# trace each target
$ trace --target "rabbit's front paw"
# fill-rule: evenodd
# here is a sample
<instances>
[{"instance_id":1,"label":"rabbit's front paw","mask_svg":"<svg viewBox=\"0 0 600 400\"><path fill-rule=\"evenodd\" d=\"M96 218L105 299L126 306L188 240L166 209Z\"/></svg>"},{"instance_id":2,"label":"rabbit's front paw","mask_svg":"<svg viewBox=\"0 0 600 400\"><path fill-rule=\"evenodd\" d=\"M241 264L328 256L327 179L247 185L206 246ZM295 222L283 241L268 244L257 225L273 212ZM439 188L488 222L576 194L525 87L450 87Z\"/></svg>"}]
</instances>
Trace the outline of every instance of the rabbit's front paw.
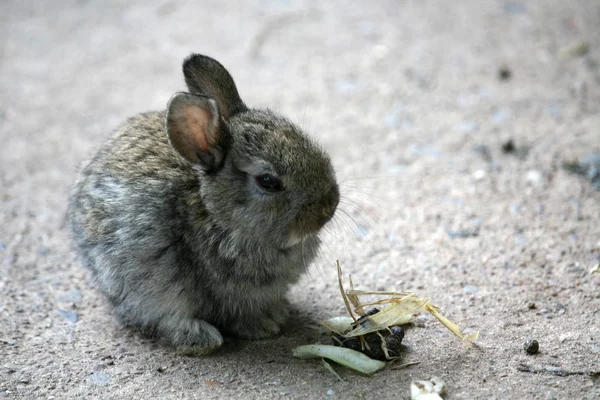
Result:
<instances>
[{"instance_id":1,"label":"rabbit's front paw","mask_svg":"<svg viewBox=\"0 0 600 400\"><path fill-rule=\"evenodd\" d=\"M159 330L162 336L173 344L179 354L192 355L205 355L211 353L220 347L223 343L223 338L220 332L212 325L202 320L196 319L176 319L171 318L163 320L159 326Z\"/></svg>"},{"instance_id":2,"label":"rabbit's front paw","mask_svg":"<svg viewBox=\"0 0 600 400\"><path fill-rule=\"evenodd\" d=\"M289 315L288 303L284 301L272 304L263 314L252 316L238 322L233 330L233 333L240 337L250 339L265 339L279 334L281 330L281 326L285 323Z\"/></svg>"}]
</instances>

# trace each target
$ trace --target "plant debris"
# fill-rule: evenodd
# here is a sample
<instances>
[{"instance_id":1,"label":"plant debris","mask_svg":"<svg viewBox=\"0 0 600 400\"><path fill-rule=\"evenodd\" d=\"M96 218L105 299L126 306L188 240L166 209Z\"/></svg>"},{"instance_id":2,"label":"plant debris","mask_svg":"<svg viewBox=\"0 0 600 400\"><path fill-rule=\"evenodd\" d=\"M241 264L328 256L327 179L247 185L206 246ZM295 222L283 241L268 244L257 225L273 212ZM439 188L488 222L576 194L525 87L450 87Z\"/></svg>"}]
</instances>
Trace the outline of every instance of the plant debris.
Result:
<instances>
[{"instance_id":1,"label":"plant debris","mask_svg":"<svg viewBox=\"0 0 600 400\"><path fill-rule=\"evenodd\" d=\"M580 57L585 56L590 51L590 46L589 42L583 40L574 43L561 49L559 52L559 58L564 61L566 61Z\"/></svg>"},{"instance_id":2,"label":"plant debris","mask_svg":"<svg viewBox=\"0 0 600 400\"><path fill-rule=\"evenodd\" d=\"M332 336L332 340L334 345L348 348L362 352L371 358L383 361L388 361L397 357L400 355L402 341L404 337L404 329L399 326L392 326L390 329L369 333L363 336L345 338L345 336L334 332ZM360 324L361 319L357 322Z\"/></svg>"},{"instance_id":3,"label":"plant debris","mask_svg":"<svg viewBox=\"0 0 600 400\"><path fill-rule=\"evenodd\" d=\"M301 359L320 358L327 358L337 363L367 375L369 375L385 367L386 363L378 360L374 360L362 353L351 349L335 346L314 344L316 345L306 345L296 347L293 351L293 356Z\"/></svg>"},{"instance_id":4,"label":"plant debris","mask_svg":"<svg viewBox=\"0 0 600 400\"><path fill-rule=\"evenodd\" d=\"M550 374L563 377L573 375L586 375L594 377L600 376L600 371L571 371L563 369L559 367L546 365L540 366L532 366L522 363L517 366L518 370L522 372L533 373L541 373Z\"/></svg>"},{"instance_id":5,"label":"plant debris","mask_svg":"<svg viewBox=\"0 0 600 400\"><path fill-rule=\"evenodd\" d=\"M367 374L371 374L386 366L386 361L393 361L399 358L405 333L402 326L411 322L414 316L423 310L428 312L468 346L477 339L479 333L463 334L460 327L443 316L437 306L430 304L430 299L417 296L417 294L406 292L355 290L351 276L349 276L350 289L344 289L342 278L342 271L338 260L337 264L339 288L349 316L334 317L321 323L331 331L334 345L309 345L297 347L292 354L299 358L327 358L354 370ZM365 296L376 297L374 301L363 303L360 299Z\"/></svg>"},{"instance_id":6,"label":"plant debris","mask_svg":"<svg viewBox=\"0 0 600 400\"><path fill-rule=\"evenodd\" d=\"M369 333L381 331L411 322L413 315L422 310L427 311L437 319L456 336L466 344L470 344L478 338L478 332L466 335L461 332L460 327L443 316L439 311L439 307L431 304L429 298L420 297L413 293L405 292L381 291L371 291L355 290L351 277L349 277L350 289L344 290L341 278L342 271L338 261L337 266L340 289L349 314L355 323L351 326L351 330L347 332L333 331L347 338L365 335ZM366 306L387 306L378 312L370 314L365 311ZM379 299L370 303L361 303L361 296L379 296ZM354 313L363 318L359 322ZM350 302L354 306L354 310L350 308ZM329 328L326 320L323 325Z\"/></svg>"}]
</instances>

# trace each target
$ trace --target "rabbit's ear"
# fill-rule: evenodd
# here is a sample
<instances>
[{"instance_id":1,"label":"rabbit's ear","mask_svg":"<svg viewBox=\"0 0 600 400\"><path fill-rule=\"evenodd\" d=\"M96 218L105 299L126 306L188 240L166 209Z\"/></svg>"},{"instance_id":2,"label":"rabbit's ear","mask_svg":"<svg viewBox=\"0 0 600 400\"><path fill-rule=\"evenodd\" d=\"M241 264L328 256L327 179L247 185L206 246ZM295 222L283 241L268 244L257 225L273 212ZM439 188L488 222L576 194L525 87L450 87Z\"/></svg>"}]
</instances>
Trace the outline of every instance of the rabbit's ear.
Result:
<instances>
[{"instance_id":1,"label":"rabbit's ear","mask_svg":"<svg viewBox=\"0 0 600 400\"><path fill-rule=\"evenodd\" d=\"M219 111L217 103L211 98L181 92L175 94L170 101L167 108L166 123L166 131L171 146L182 156L189 161L200 166L208 172L220 167L224 156L221 133Z\"/></svg>"},{"instance_id":2,"label":"rabbit's ear","mask_svg":"<svg viewBox=\"0 0 600 400\"><path fill-rule=\"evenodd\" d=\"M226 118L238 112L246 110L246 107L240 98L233 79L227 70L217 61L209 57L198 54L193 54L186 59L183 64L183 71L186 83L190 92L203 95L215 99L219 108L221 115Z\"/></svg>"}]
</instances>

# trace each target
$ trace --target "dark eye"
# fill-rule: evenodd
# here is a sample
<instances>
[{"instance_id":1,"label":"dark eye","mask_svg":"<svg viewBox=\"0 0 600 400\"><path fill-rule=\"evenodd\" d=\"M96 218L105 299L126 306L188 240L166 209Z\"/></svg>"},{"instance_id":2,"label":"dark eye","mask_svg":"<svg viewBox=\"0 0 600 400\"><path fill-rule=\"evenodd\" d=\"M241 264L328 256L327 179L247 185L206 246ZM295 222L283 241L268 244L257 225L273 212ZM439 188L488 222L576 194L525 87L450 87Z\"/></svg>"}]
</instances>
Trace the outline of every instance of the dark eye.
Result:
<instances>
[{"instance_id":1,"label":"dark eye","mask_svg":"<svg viewBox=\"0 0 600 400\"><path fill-rule=\"evenodd\" d=\"M258 186L264 190L271 192L278 192L284 190L283 185L281 181L277 178L273 176L268 174L263 174L265 175L260 175L255 178Z\"/></svg>"}]
</instances>

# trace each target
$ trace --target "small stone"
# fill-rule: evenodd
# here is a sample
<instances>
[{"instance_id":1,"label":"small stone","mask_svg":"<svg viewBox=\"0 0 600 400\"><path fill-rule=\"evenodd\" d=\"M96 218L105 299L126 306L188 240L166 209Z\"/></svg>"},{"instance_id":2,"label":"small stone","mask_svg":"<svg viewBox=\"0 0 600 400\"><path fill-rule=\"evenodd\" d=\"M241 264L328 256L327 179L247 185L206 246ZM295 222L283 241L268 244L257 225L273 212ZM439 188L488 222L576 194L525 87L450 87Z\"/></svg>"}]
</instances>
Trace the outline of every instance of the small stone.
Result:
<instances>
[{"instance_id":1,"label":"small stone","mask_svg":"<svg viewBox=\"0 0 600 400\"><path fill-rule=\"evenodd\" d=\"M484 179L486 176L486 171L482 169L479 169L473 173L473 178L475 181L479 181Z\"/></svg>"},{"instance_id":2,"label":"small stone","mask_svg":"<svg viewBox=\"0 0 600 400\"><path fill-rule=\"evenodd\" d=\"M18 381L18 383L25 384L29 384L31 381L30 377L26 376L21 377Z\"/></svg>"},{"instance_id":3,"label":"small stone","mask_svg":"<svg viewBox=\"0 0 600 400\"><path fill-rule=\"evenodd\" d=\"M525 351L529 354L535 354L538 352L539 348L539 344L537 340L528 340L524 343L523 347Z\"/></svg>"},{"instance_id":4,"label":"small stone","mask_svg":"<svg viewBox=\"0 0 600 400\"><path fill-rule=\"evenodd\" d=\"M508 67L504 66L498 70L498 76L499 80L503 81L507 81L511 79L512 75L512 73L510 69Z\"/></svg>"},{"instance_id":5,"label":"small stone","mask_svg":"<svg viewBox=\"0 0 600 400\"><path fill-rule=\"evenodd\" d=\"M578 262L575 262L575 263L566 267L566 272L569 273L573 273L580 274L584 272L584 269L580 266Z\"/></svg>"},{"instance_id":6,"label":"small stone","mask_svg":"<svg viewBox=\"0 0 600 400\"><path fill-rule=\"evenodd\" d=\"M525 175L525 179L526 181L535 185L539 185L544 177L541 171L537 170L529 170Z\"/></svg>"},{"instance_id":7,"label":"small stone","mask_svg":"<svg viewBox=\"0 0 600 400\"><path fill-rule=\"evenodd\" d=\"M480 289L479 288L479 287L471 285L466 285L468 286L463 287L463 292L471 294L478 293Z\"/></svg>"},{"instance_id":8,"label":"small stone","mask_svg":"<svg viewBox=\"0 0 600 400\"><path fill-rule=\"evenodd\" d=\"M87 378L87 382L91 384L99 386L103 386L107 385L110 381L110 375L104 372L99 371L95 371Z\"/></svg>"},{"instance_id":9,"label":"small stone","mask_svg":"<svg viewBox=\"0 0 600 400\"><path fill-rule=\"evenodd\" d=\"M18 368L16 365L12 364L5 364L4 367L7 371L10 374L15 372L19 369Z\"/></svg>"},{"instance_id":10,"label":"small stone","mask_svg":"<svg viewBox=\"0 0 600 400\"><path fill-rule=\"evenodd\" d=\"M67 310L61 309L57 309L57 312L62 316L69 321L73 323L76 323L78 320L78 314L75 312Z\"/></svg>"},{"instance_id":11,"label":"small stone","mask_svg":"<svg viewBox=\"0 0 600 400\"><path fill-rule=\"evenodd\" d=\"M502 144L502 152L508 154L508 153L512 153L516 151L516 147L513 140L512 139L508 139L507 141Z\"/></svg>"},{"instance_id":12,"label":"small stone","mask_svg":"<svg viewBox=\"0 0 600 400\"><path fill-rule=\"evenodd\" d=\"M329 389L326 393L328 397L334 396L335 392L331 389Z\"/></svg>"}]
</instances>

